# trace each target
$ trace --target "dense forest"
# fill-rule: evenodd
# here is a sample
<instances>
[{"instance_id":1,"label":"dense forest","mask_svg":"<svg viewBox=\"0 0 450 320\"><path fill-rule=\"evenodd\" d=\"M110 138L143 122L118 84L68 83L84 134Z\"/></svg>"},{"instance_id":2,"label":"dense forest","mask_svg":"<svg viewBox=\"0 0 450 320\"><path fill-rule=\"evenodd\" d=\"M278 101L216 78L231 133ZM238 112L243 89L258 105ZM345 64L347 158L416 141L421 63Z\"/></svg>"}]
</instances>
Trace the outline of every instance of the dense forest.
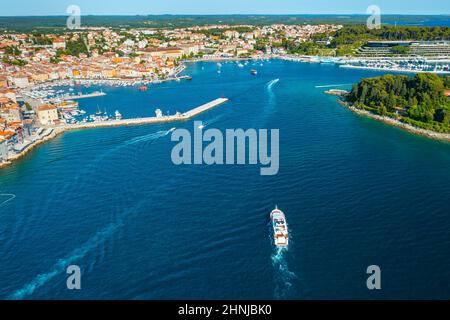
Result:
<instances>
[{"instance_id":1,"label":"dense forest","mask_svg":"<svg viewBox=\"0 0 450 320\"><path fill-rule=\"evenodd\" d=\"M342 29L330 34L317 34L313 35L310 41L301 43L292 40L284 39L279 45L283 47L291 54L314 55L327 55L336 56L353 55L356 49L368 41L372 40L393 41L420 40L418 41L437 40L446 40L450 41L450 28L435 26L431 27L415 26L393 26L385 25L378 29L369 29L364 25L346 25ZM404 55L409 53L409 48L402 46L392 47L392 54ZM330 40L330 44L323 44Z\"/></svg>"},{"instance_id":2,"label":"dense forest","mask_svg":"<svg viewBox=\"0 0 450 320\"><path fill-rule=\"evenodd\" d=\"M424 73L411 77L400 75L387 75L380 77L364 79L353 87L351 92L347 98L355 107L368 110L382 115L397 118L404 122L439 132L450 132L450 100L445 96L445 91L450 89L450 76L446 76L442 77L434 74Z\"/></svg>"},{"instance_id":3,"label":"dense forest","mask_svg":"<svg viewBox=\"0 0 450 320\"><path fill-rule=\"evenodd\" d=\"M320 15L309 14L297 15L256 15L146 15L124 16L82 16L81 22L85 26L91 26L96 27L100 26L118 28L172 28L187 27L218 24L239 25L266 25L279 23L290 24L331 24L354 25L358 24L365 25L368 15L328 15L324 14ZM29 32L33 30L43 33L54 33L66 31L66 26L67 16L32 16L28 17L0 17L0 30L6 30L20 32ZM426 26L441 25L448 25L448 15L383 15L382 24L395 25L411 25L419 23Z\"/></svg>"},{"instance_id":4,"label":"dense forest","mask_svg":"<svg viewBox=\"0 0 450 320\"><path fill-rule=\"evenodd\" d=\"M336 32L332 43L336 46L347 44L351 44L363 41L364 42L368 40L387 40L394 41L417 40L425 41L432 40L450 40L450 27L430 27L408 26L383 26L379 29L369 29L364 25L355 25L353 26L348 26Z\"/></svg>"}]
</instances>

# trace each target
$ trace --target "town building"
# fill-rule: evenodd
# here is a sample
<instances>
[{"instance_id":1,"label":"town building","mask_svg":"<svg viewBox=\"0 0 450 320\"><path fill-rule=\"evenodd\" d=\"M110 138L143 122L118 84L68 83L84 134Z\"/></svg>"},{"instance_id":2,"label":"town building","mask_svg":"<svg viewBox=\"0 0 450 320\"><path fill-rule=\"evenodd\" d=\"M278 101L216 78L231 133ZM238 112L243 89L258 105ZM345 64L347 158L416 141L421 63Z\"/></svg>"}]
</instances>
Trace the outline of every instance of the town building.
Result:
<instances>
[{"instance_id":1,"label":"town building","mask_svg":"<svg viewBox=\"0 0 450 320\"><path fill-rule=\"evenodd\" d=\"M3 162L7 161L8 157L8 143L6 139L4 137L0 135L0 163Z\"/></svg>"},{"instance_id":2,"label":"town building","mask_svg":"<svg viewBox=\"0 0 450 320\"><path fill-rule=\"evenodd\" d=\"M58 49L65 50L66 48L66 43L64 38L58 38L54 40L52 45L53 47L53 49L58 50Z\"/></svg>"},{"instance_id":3,"label":"town building","mask_svg":"<svg viewBox=\"0 0 450 320\"><path fill-rule=\"evenodd\" d=\"M43 105L39 107L38 106L37 113L38 119L41 124L44 125L50 125L55 124L59 119L57 106L47 105Z\"/></svg>"}]
</instances>

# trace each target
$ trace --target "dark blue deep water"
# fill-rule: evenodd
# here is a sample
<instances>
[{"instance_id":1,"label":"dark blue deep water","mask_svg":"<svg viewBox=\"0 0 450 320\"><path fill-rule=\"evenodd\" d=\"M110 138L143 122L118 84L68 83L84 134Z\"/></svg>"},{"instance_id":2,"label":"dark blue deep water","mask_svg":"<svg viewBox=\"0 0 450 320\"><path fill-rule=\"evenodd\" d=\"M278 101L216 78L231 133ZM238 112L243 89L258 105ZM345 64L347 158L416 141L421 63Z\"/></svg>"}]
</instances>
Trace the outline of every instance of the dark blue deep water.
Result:
<instances>
[{"instance_id":1,"label":"dark blue deep water","mask_svg":"<svg viewBox=\"0 0 450 320\"><path fill-rule=\"evenodd\" d=\"M340 69L331 65L315 65L273 60L240 68L234 63L224 64L219 75L216 63L190 64L187 73L193 76L193 81L174 82L151 86L147 92L140 92L135 88L103 88L108 96L81 101L81 107L93 113L99 107L111 113L119 109L125 117L151 116L156 108L172 112L186 110L223 95L230 98L230 102L198 117L210 128L280 128L280 170L277 176L260 176L259 166L174 166L171 161L172 142L166 133L172 127L193 129L193 121L175 124L96 129L69 132L35 149L24 158L0 172L0 299L307 299L450 298L450 205L450 144L433 141L351 113L316 86L353 83L364 77L382 74L377 72ZM292 238L288 251L277 254L270 239L269 214L276 204L286 213ZM73 292L66 289L66 267L71 264L80 265L82 272L82 290ZM382 291L369 291L366 287L366 268L373 264L381 266ZM258 76L249 75L252 68L258 69Z\"/></svg>"}]
</instances>

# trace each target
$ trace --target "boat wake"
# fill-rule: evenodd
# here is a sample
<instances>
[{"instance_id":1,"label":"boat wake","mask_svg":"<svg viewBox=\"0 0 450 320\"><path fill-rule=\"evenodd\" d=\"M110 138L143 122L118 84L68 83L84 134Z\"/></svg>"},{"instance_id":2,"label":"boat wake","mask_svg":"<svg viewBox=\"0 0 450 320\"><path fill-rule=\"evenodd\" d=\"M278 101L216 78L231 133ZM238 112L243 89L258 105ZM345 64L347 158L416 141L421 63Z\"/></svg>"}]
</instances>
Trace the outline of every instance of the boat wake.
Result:
<instances>
[{"instance_id":1,"label":"boat wake","mask_svg":"<svg viewBox=\"0 0 450 320\"><path fill-rule=\"evenodd\" d=\"M176 129L172 127L172 129L158 132L136 137L114 146L114 147L109 149L105 152L97 157L92 161L86 164L85 169L78 171L78 173L73 180L76 181L76 185L72 181L68 181L66 185L62 188L67 188L71 185L75 185L76 187L81 188L84 186L83 183L87 183L86 181L86 177L91 177L92 173L98 171L98 163L99 163L105 160L105 158L109 157L115 154L124 148L130 147L143 142L153 142L159 139L168 135ZM85 180L78 181L83 178ZM69 190L64 191L69 193Z\"/></svg>"},{"instance_id":2,"label":"boat wake","mask_svg":"<svg viewBox=\"0 0 450 320\"><path fill-rule=\"evenodd\" d=\"M285 248L276 248L274 252L271 257L273 266L275 271L275 286L274 299L285 299L289 297L291 292L293 288L294 282L297 278L296 273L289 271L286 255L289 249Z\"/></svg>"},{"instance_id":3,"label":"boat wake","mask_svg":"<svg viewBox=\"0 0 450 320\"><path fill-rule=\"evenodd\" d=\"M281 80L279 79L273 79L275 80L271 80L267 85L267 87L269 90L273 89L271 88Z\"/></svg>"},{"instance_id":4,"label":"boat wake","mask_svg":"<svg viewBox=\"0 0 450 320\"><path fill-rule=\"evenodd\" d=\"M268 99L258 121L263 125L267 122L268 118L275 108L276 106L277 101L276 96L273 90L273 87L281 80L279 79L272 79L274 80L269 81L266 86L268 97Z\"/></svg>"},{"instance_id":5,"label":"boat wake","mask_svg":"<svg viewBox=\"0 0 450 320\"><path fill-rule=\"evenodd\" d=\"M172 129L164 131L160 131L158 132L145 135L137 137L134 138L125 142L125 145L130 145L142 142L146 142L153 141L166 136L173 132L177 128L172 128Z\"/></svg>"},{"instance_id":6,"label":"boat wake","mask_svg":"<svg viewBox=\"0 0 450 320\"><path fill-rule=\"evenodd\" d=\"M14 194L0 194L0 207L4 206L5 205L9 202L15 199L16 197L16 195ZM6 200L2 200L2 197L7 197L7 199Z\"/></svg>"},{"instance_id":7,"label":"boat wake","mask_svg":"<svg viewBox=\"0 0 450 320\"><path fill-rule=\"evenodd\" d=\"M200 127L199 125L199 129L202 129L215 123L219 121L224 118L225 115L223 114L221 115L220 115L209 120L204 122L203 123Z\"/></svg>"},{"instance_id":8,"label":"boat wake","mask_svg":"<svg viewBox=\"0 0 450 320\"><path fill-rule=\"evenodd\" d=\"M37 275L28 283L8 296L7 299L12 300L19 300L24 299L32 295L40 288L45 285L53 279L61 274L65 273L67 267L86 257L90 253L105 246L125 224L124 219L134 210L138 207L139 203L129 209L124 211L108 225L96 233L83 244L74 250L66 257L58 260L47 273ZM82 172L86 173L95 168L95 164L105 158L106 156L127 146L147 141L154 141L168 135L177 128L172 129L149 134L131 139L110 150L98 158ZM96 261L87 264L85 271L90 273L93 269ZM13 197L0 204L0 206L13 199ZM85 177L87 174L82 174L78 177ZM78 183L77 187L82 186L82 183ZM101 255L105 254L100 252Z\"/></svg>"},{"instance_id":9,"label":"boat wake","mask_svg":"<svg viewBox=\"0 0 450 320\"><path fill-rule=\"evenodd\" d=\"M83 245L75 250L66 258L58 260L49 272L37 275L33 280L9 296L7 300L21 300L33 294L36 290L44 285L58 275L65 272L67 267L86 256L91 251L103 243L116 232L119 228L123 226L122 219L117 222L109 225L97 233Z\"/></svg>"}]
</instances>

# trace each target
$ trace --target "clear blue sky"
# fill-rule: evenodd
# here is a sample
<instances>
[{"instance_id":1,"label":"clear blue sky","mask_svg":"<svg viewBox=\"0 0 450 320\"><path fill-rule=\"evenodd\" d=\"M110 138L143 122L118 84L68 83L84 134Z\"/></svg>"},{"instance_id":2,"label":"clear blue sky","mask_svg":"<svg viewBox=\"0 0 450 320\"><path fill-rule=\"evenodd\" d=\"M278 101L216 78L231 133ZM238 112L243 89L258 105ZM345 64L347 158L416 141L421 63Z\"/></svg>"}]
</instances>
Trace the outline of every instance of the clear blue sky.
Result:
<instances>
[{"instance_id":1,"label":"clear blue sky","mask_svg":"<svg viewBox=\"0 0 450 320\"><path fill-rule=\"evenodd\" d=\"M10 0L6 1L2 0L0 7L0 16L31 15L65 15L67 6L73 4L80 6L83 15L92 14L102 15L107 14L120 15L173 14L243 14L247 13L264 14L315 14L319 13L334 14L352 13L365 14L367 6L375 4L379 6L384 14L450 14L450 0L325 0L108 0Z\"/></svg>"}]
</instances>

